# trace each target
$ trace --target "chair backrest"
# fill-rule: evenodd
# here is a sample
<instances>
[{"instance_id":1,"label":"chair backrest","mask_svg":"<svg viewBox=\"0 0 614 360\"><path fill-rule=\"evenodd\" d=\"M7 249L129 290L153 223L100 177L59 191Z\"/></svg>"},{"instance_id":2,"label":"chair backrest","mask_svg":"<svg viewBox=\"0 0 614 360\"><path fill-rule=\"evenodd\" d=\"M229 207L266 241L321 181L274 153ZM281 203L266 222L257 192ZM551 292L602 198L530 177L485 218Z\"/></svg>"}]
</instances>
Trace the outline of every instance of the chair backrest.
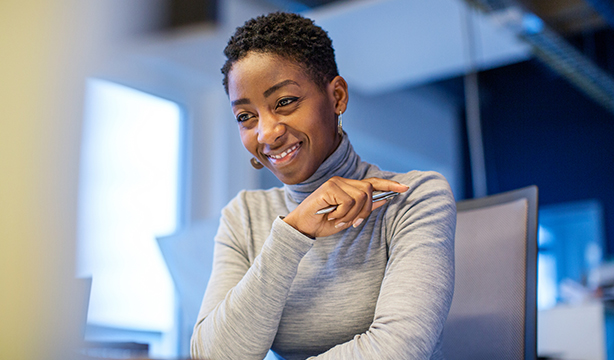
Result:
<instances>
[{"instance_id":1,"label":"chair backrest","mask_svg":"<svg viewBox=\"0 0 614 360\"><path fill-rule=\"evenodd\" d=\"M457 202L457 223L455 241L455 289L451 308L444 328L443 349L446 360L515 359L535 360L537 356L536 341L537 312L536 308L537 256L537 187L533 186L521 189L477 199Z\"/></svg>"}]
</instances>

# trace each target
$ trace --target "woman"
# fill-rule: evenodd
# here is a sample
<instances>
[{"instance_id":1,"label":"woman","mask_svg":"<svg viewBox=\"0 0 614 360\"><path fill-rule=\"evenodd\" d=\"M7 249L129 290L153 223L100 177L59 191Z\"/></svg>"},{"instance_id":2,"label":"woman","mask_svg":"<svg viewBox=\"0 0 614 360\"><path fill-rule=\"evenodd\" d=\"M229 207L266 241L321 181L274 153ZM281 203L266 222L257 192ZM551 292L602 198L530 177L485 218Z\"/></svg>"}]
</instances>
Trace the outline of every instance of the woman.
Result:
<instances>
[{"instance_id":1,"label":"woman","mask_svg":"<svg viewBox=\"0 0 614 360\"><path fill-rule=\"evenodd\" d=\"M197 358L216 359L262 359L270 348L282 359L303 359L314 356L319 359L439 359L441 333L452 298L454 270L453 261L453 239L455 228L455 203L447 181L438 173L413 171L405 174L387 172L360 160L342 129L341 116L349 101L346 81L338 74L331 41L325 32L311 21L295 14L275 13L250 20L237 30L225 49L227 61L222 70L224 82L245 148L253 155L252 164L267 167L285 184L283 188L242 192L224 208L215 242L213 269L192 339L192 355ZM373 191L393 191L402 193L391 200L372 203ZM338 206L328 214L315 213L331 205Z\"/></svg>"}]
</instances>

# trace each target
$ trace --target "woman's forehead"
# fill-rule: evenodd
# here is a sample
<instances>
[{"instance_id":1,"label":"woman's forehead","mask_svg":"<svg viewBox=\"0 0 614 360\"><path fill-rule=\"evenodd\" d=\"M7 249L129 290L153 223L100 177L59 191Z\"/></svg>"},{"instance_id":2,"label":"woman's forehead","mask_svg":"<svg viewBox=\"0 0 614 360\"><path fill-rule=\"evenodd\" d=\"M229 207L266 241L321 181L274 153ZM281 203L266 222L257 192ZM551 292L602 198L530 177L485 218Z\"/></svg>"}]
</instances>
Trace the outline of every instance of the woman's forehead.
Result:
<instances>
[{"instance_id":1,"label":"woman's forehead","mask_svg":"<svg viewBox=\"0 0 614 360\"><path fill-rule=\"evenodd\" d=\"M228 76L229 94L232 97L241 93L248 93L254 91L259 91L263 92L267 90L272 86L281 82L290 80L300 87L309 87L315 85L301 65L283 57L264 53L251 53L233 64Z\"/></svg>"}]
</instances>

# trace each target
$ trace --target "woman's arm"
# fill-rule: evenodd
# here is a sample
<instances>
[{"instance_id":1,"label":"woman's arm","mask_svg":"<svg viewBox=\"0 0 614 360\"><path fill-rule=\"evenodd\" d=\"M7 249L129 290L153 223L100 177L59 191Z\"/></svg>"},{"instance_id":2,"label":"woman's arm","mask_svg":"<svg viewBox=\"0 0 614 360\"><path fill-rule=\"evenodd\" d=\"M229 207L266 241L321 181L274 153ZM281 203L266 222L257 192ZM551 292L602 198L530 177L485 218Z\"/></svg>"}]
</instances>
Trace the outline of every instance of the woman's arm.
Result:
<instances>
[{"instance_id":1,"label":"woman's arm","mask_svg":"<svg viewBox=\"0 0 614 360\"><path fill-rule=\"evenodd\" d=\"M252 219L245 215L244 205L236 199L224 209L215 242L213 268L191 341L191 350L193 358L220 359L263 359L274 339L286 299L300 261L313 245L313 241L279 219L274 220L270 235L263 245L260 253L250 265L246 246L249 226L245 221L259 221L263 219Z\"/></svg>"},{"instance_id":2,"label":"woman's arm","mask_svg":"<svg viewBox=\"0 0 614 360\"><path fill-rule=\"evenodd\" d=\"M392 202L386 211L389 258L377 303L373 322L367 332L357 335L349 342L338 345L313 359L431 359L444 325L452 299L454 278L454 266L453 243L456 219L455 203L447 182L438 173L428 173L408 191L406 199Z\"/></svg>"},{"instance_id":3,"label":"woman's arm","mask_svg":"<svg viewBox=\"0 0 614 360\"><path fill-rule=\"evenodd\" d=\"M263 221L246 212L244 203L235 199L223 212L215 244L213 269L192 339L192 356L197 357L260 359L265 355L274 340L285 303L300 261L313 245L313 238L333 234L351 226L358 218L366 218L374 208L380 207L382 203L371 206L371 190L385 190L406 191L407 187L393 181L375 178L360 181L337 178L332 178L304 201L283 220L279 218L274 221L270 235L251 265L245 244L250 241L251 233L242 233L241 229L250 229L250 222ZM327 215L315 215L316 211L331 204L338 205L337 210ZM331 221L331 216L335 217L335 221Z\"/></svg>"}]
</instances>

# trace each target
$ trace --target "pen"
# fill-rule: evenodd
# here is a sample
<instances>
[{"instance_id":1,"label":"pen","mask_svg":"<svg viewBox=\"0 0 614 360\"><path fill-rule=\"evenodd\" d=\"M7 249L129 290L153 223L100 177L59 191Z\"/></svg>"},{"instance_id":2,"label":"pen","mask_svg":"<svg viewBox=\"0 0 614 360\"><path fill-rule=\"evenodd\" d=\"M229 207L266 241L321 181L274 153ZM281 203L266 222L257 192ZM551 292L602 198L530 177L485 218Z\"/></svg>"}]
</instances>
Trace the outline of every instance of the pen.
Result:
<instances>
[{"instance_id":1,"label":"pen","mask_svg":"<svg viewBox=\"0 0 614 360\"><path fill-rule=\"evenodd\" d=\"M395 196L399 194L398 192L391 191L387 191L385 192L381 192L373 195L372 198L372 202L375 202L385 200ZM338 205L331 205L316 212L315 214L318 215L330 213L336 209Z\"/></svg>"}]
</instances>

